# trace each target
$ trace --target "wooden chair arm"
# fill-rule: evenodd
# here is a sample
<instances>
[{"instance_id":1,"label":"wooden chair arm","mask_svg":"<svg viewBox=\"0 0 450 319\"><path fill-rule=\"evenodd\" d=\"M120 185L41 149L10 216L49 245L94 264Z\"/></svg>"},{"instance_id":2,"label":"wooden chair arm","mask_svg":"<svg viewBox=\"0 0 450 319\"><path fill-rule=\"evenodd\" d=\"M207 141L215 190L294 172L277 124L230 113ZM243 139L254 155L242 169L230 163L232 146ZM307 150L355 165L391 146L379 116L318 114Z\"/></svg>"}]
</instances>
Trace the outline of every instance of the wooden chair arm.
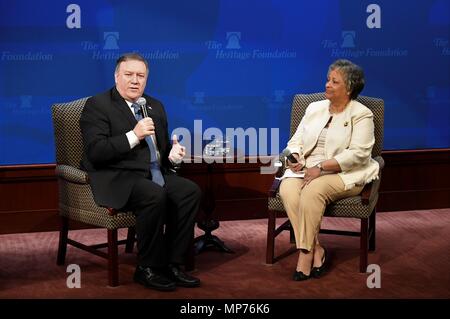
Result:
<instances>
[{"instance_id":1,"label":"wooden chair arm","mask_svg":"<svg viewBox=\"0 0 450 319\"><path fill-rule=\"evenodd\" d=\"M377 156L373 159L378 162L380 170L380 174L381 176L381 171L384 167L385 166L385 162L383 158L381 156Z\"/></svg>"},{"instance_id":2,"label":"wooden chair arm","mask_svg":"<svg viewBox=\"0 0 450 319\"><path fill-rule=\"evenodd\" d=\"M378 191L380 183L381 176L381 172L384 167L385 163L382 157L378 156L373 159L378 162L379 166L379 172L378 179L373 181L372 182L365 185L361 193L362 200L362 204L364 205L368 205L370 201L371 197L372 199Z\"/></svg>"},{"instance_id":3,"label":"wooden chair arm","mask_svg":"<svg viewBox=\"0 0 450 319\"><path fill-rule=\"evenodd\" d=\"M365 185L362 191L361 192L361 200L363 205L367 205L369 204L370 194L371 196L372 187L373 183L372 182L370 183Z\"/></svg>"}]
</instances>

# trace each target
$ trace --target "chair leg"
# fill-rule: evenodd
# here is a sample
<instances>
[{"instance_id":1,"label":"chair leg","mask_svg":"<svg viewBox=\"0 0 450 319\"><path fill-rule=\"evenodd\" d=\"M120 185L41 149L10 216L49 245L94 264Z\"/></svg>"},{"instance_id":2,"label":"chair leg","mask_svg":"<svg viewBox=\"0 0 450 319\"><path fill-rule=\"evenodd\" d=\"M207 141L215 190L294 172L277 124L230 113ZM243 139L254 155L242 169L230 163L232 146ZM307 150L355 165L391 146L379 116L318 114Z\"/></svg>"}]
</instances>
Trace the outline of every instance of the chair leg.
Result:
<instances>
[{"instance_id":1,"label":"chair leg","mask_svg":"<svg viewBox=\"0 0 450 319\"><path fill-rule=\"evenodd\" d=\"M118 234L117 229L107 229L108 235L108 272L109 286L114 287L118 286Z\"/></svg>"},{"instance_id":2,"label":"chair leg","mask_svg":"<svg viewBox=\"0 0 450 319\"><path fill-rule=\"evenodd\" d=\"M67 248L67 244L69 225L69 219L66 217L61 216L60 221L60 226L59 241L57 259L57 265L63 265L65 264L65 260Z\"/></svg>"},{"instance_id":3,"label":"chair leg","mask_svg":"<svg viewBox=\"0 0 450 319\"><path fill-rule=\"evenodd\" d=\"M369 251L375 251L376 247L376 210L375 207L372 213L369 218L369 232L370 236L369 241Z\"/></svg>"},{"instance_id":4,"label":"chair leg","mask_svg":"<svg viewBox=\"0 0 450 319\"><path fill-rule=\"evenodd\" d=\"M274 262L274 252L275 246L274 248L275 240L275 234L276 216L276 212L274 211L269 210L268 213L268 227L267 234L266 255L266 263L269 264L273 264Z\"/></svg>"},{"instance_id":5,"label":"chair leg","mask_svg":"<svg viewBox=\"0 0 450 319\"><path fill-rule=\"evenodd\" d=\"M134 244L135 240L135 227L129 227L128 230L126 242L125 252L128 253L132 253L133 251Z\"/></svg>"},{"instance_id":6,"label":"chair leg","mask_svg":"<svg viewBox=\"0 0 450 319\"><path fill-rule=\"evenodd\" d=\"M363 218L365 219L361 219L361 225L360 246L360 271L361 273L365 273L367 269L368 261L368 218Z\"/></svg>"}]
</instances>

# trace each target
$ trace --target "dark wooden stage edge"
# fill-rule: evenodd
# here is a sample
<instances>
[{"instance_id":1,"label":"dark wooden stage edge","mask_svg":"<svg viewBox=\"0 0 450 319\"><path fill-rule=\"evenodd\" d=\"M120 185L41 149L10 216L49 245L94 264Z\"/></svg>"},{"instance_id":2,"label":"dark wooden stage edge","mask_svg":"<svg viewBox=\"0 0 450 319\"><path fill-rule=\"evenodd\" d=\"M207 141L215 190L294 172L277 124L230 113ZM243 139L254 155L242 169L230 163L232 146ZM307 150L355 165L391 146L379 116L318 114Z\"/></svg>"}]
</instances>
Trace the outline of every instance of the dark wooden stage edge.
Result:
<instances>
[{"instance_id":1,"label":"dark wooden stage edge","mask_svg":"<svg viewBox=\"0 0 450 319\"><path fill-rule=\"evenodd\" d=\"M426 209L433 209L450 207L450 149L431 149L421 150L384 151L383 155L386 165L383 173L380 196L378 207L379 212ZM58 226L57 209L57 184L53 164L43 164L41 165L24 165L0 166L0 234L57 230ZM214 192L216 196L216 208L214 216L220 220L230 220L260 218L266 217L266 192L271 183L272 176L259 174L261 163L247 163L239 165L226 163L214 172L213 183ZM206 182L206 174L200 164L186 164L182 171L182 175L193 180L203 188Z\"/></svg>"},{"instance_id":2,"label":"dark wooden stage edge","mask_svg":"<svg viewBox=\"0 0 450 319\"><path fill-rule=\"evenodd\" d=\"M381 186L380 199L377 206L378 211L383 212L392 211L415 210L446 208L450 207L450 148L445 149L438 149L398 151L383 151L382 156L386 163L383 173Z\"/></svg>"}]
</instances>

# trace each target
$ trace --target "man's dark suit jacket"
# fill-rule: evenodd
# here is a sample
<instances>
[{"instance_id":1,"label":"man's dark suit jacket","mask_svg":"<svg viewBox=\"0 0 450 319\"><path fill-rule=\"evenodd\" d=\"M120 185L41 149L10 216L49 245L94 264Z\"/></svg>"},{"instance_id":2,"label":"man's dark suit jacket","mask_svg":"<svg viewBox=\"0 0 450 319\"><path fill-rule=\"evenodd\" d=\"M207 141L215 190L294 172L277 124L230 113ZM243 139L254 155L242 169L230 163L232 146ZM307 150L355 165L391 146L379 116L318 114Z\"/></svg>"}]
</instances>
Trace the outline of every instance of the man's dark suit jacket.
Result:
<instances>
[{"instance_id":1,"label":"man's dark suit jacket","mask_svg":"<svg viewBox=\"0 0 450 319\"><path fill-rule=\"evenodd\" d=\"M107 91L92 97L87 100L81 116L80 123L84 146L84 152L82 166L89 174L90 183L95 201L98 205L118 209L122 208L127 202L134 183L141 177L151 177L150 169L150 152L146 140L141 140L139 145L131 149L127 138L126 133L134 129L137 122L130 109L115 87ZM161 160L161 167L163 174L170 173L171 164L168 158L171 147L168 132L167 117L162 103L151 97L144 94L147 104L148 115L152 118L155 125L156 138Z\"/></svg>"}]
</instances>

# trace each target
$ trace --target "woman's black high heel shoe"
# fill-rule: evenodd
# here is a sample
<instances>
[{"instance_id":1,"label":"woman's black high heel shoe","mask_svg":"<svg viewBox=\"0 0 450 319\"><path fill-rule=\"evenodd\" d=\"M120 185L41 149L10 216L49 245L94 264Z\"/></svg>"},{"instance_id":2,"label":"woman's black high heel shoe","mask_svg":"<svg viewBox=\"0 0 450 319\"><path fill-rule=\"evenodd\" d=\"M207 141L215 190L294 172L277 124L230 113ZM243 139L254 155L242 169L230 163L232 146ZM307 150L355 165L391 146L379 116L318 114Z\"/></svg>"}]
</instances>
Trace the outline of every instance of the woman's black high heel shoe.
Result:
<instances>
[{"instance_id":1,"label":"woman's black high heel shoe","mask_svg":"<svg viewBox=\"0 0 450 319\"><path fill-rule=\"evenodd\" d=\"M324 254L322 260L322 265L319 267L312 267L310 276L316 278L320 278L325 272L327 268L328 260L327 250L323 247L324 251Z\"/></svg>"},{"instance_id":2,"label":"woman's black high heel shoe","mask_svg":"<svg viewBox=\"0 0 450 319\"><path fill-rule=\"evenodd\" d=\"M311 273L310 275L306 275L301 271L294 271L293 278L294 281L303 281L311 278Z\"/></svg>"}]
</instances>

